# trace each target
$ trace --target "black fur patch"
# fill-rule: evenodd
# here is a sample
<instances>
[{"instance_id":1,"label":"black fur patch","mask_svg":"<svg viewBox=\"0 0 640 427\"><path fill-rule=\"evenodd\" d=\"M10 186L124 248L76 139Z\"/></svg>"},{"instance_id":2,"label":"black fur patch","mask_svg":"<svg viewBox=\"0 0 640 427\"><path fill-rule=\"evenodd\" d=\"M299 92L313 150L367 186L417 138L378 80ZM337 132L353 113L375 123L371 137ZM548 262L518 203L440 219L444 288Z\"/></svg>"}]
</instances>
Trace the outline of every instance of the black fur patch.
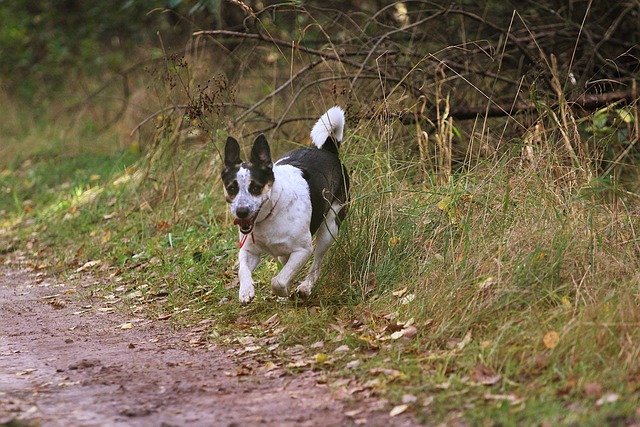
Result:
<instances>
[{"instance_id":1,"label":"black fur patch","mask_svg":"<svg viewBox=\"0 0 640 427\"><path fill-rule=\"evenodd\" d=\"M301 170L304 178L309 184L312 207L312 215L310 229L311 233L315 234L329 211L332 203L337 202L345 205L348 201L349 179L346 170L341 163L337 154L337 148L330 137L332 149L325 149L307 148L295 150L285 154L277 163L277 165L291 165ZM338 220L342 220L346 214L346 207L340 211Z\"/></svg>"}]
</instances>

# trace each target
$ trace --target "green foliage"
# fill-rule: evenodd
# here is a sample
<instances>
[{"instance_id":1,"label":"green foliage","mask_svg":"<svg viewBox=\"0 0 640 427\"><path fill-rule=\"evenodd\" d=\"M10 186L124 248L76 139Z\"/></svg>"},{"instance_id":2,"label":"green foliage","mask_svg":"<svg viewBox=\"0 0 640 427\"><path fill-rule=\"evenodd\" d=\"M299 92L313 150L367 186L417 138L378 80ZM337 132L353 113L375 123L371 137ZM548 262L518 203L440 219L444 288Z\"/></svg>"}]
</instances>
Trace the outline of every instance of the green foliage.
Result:
<instances>
[{"instance_id":1,"label":"green foliage","mask_svg":"<svg viewBox=\"0 0 640 427\"><path fill-rule=\"evenodd\" d=\"M11 88L17 93L31 99L34 95L63 86L71 86L74 75L104 73L108 70L116 72L131 65L129 61L148 45L157 43L158 32L168 48L180 47L188 36L181 24L182 17L204 26L212 24L219 6L217 1L177 1L149 0L120 2L116 4L107 2L39 1L3 0L0 4L0 20L3 24L0 28L0 76L6 89Z\"/></svg>"}]
</instances>

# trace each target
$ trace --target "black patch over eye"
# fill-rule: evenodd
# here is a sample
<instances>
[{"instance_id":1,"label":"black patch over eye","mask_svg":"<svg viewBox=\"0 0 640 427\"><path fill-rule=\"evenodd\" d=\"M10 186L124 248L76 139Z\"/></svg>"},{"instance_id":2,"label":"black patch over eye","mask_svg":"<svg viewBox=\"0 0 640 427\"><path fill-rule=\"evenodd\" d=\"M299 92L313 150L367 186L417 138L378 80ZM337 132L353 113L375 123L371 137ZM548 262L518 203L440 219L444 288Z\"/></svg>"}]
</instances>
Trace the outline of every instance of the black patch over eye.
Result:
<instances>
[{"instance_id":1,"label":"black patch over eye","mask_svg":"<svg viewBox=\"0 0 640 427\"><path fill-rule=\"evenodd\" d=\"M257 196L261 194L262 192L263 186L261 186L252 182L249 186L249 191L251 195Z\"/></svg>"},{"instance_id":2,"label":"black patch over eye","mask_svg":"<svg viewBox=\"0 0 640 427\"><path fill-rule=\"evenodd\" d=\"M239 190L238 184L235 180L234 182L227 186L227 192L228 194L233 196L237 194Z\"/></svg>"}]
</instances>

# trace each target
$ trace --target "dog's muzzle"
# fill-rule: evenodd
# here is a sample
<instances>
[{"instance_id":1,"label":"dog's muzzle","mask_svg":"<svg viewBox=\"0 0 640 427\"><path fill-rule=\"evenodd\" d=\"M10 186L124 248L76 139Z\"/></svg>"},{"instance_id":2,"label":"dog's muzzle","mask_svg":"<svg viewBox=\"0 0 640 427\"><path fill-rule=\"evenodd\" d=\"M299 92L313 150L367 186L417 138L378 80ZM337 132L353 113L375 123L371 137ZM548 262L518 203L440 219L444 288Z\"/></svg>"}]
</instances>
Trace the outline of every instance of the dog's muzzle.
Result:
<instances>
[{"instance_id":1,"label":"dog's muzzle","mask_svg":"<svg viewBox=\"0 0 640 427\"><path fill-rule=\"evenodd\" d=\"M257 217L257 213L256 215L250 218L245 219L235 218L233 224L239 226L239 230L244 234L249 234L253 230L255 218Z\"/></svg>"}]
</instances>

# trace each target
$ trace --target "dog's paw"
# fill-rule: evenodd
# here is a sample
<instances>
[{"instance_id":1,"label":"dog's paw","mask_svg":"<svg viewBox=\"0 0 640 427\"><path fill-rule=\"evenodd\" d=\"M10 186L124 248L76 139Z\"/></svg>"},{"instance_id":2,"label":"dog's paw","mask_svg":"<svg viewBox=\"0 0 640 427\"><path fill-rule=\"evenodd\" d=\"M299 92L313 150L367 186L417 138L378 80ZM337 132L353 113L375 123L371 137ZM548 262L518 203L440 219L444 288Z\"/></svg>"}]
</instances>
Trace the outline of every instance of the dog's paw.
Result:
<instances>
[{"instance_id":1,"label":"dog's paw","mask_svg":"<svg viewBox=\"0 0 640 427\"><path fill-rule=\"evenodd\" d=\"M246 286L241 286L239 293L239 299L240 303L244 305L248 304L253 300L255 296L255 292L254 287L253 285L250 285Z\"/></svg>"},{"instance_id":2,"label":"dog's paw","mask_svg":"<svg viewBox=\"0 0 640 427\"><path fill-rule=\"evenodd\" d=\"M306 298L310 296L312 291L313 283L311 283L306 280L296 287L296 294L303 298Z\"/></svg>"},{"instance_id":3,"label":"dog's paw","mask_svg":"<svg viewBox=\"0 0 640 427\"><path fill-rule=\"evenodd\" d=\"M285 283L281 283L278 279L278 275L272 279L272 291L276 296L283 297L288 297L290 292L290 288L289 284Z\"/></svg>"}]
</instances>

